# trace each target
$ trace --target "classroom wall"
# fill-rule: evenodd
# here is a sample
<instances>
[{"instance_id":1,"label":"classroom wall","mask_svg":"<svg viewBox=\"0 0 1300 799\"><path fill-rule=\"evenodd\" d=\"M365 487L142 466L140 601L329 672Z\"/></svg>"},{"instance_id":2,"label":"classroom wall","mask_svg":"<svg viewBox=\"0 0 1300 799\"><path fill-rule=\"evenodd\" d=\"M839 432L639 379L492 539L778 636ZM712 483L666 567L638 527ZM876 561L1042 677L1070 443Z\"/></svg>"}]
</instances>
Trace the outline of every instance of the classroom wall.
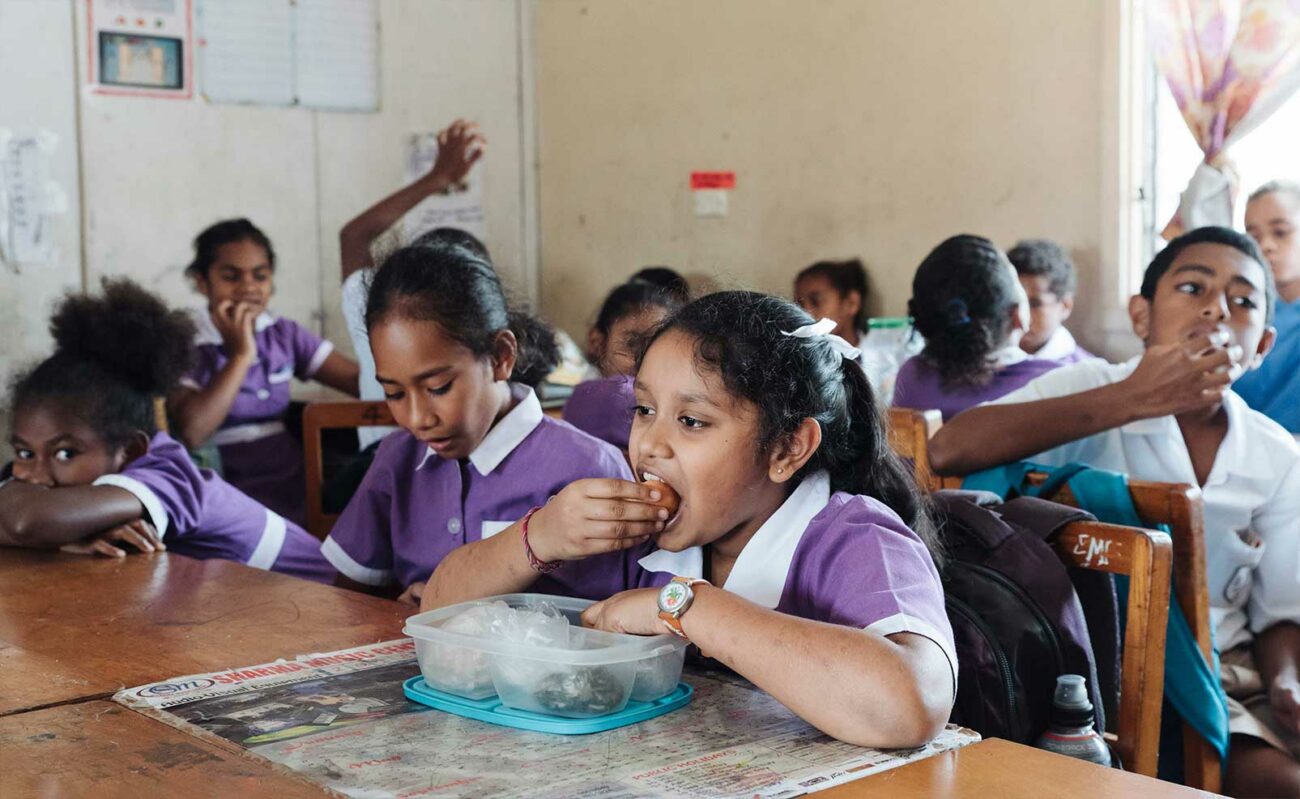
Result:
<instances>
[{"instance_id":1,"label":"classroom wall","mask_svg":"<svg viewBox=\"0 0 1300 799\"><path fill-rule=\"evenodd\" d=\"M218 218L248 216L271 235L279 260L275 309L327 335L346 352L352 351L339 310L338 228L362 209L403 184L409 135L443 126L459 115L479 121L490 143L482 163L489 246L507 281L525 298L536 292L531 72L529 0L383 0L380 4L382 106L377 113L318 112L299 108L210 104L206 101L104 96L87 92L85 0L0 0L0 126L17 130L50 129L60 136L55 177L74 201L70 212L56 219L57 262L16 275L0 266L0 301L19 313L18 335L0 337L0 373L49 352L44 328L51 303L65 289L96 284L103 275L128 275L161 292L169 301L197 307L201 302L182 275L194 234ZM76 200L85 201L84 229Z\"/></svg>"},{"instance_id":2,"label":"classroom wall","mask_svg":"<svg viewBox=\"0 0 1300 799\"><path fill-rule=\"evenodd\" d=\"M938 0L709 0L546 0L539 5L537 35L543 301L549 316L576 334L586 327L605 292L641 265L664 262L697 276L719 274L722 283L789 295L794 272L817 259L860 255L871 272L873 313L904 314L913 270L933 244L956 232L981 233L1008 247L1020 236L1052 237L1071 250L1082 272L1078 332L1099 316L1101 258L1103 14L1109 4L1093 0L942 2ZM687 177L694 170L734 170L738 176L726 218L695 217Z\"/></svg>"},{"instance_id":3,"label":"classroom wall","mask_svg":"<svg viewBox=\"0 0 1300 799\"><path fill-rule=\"evenodd\" d=\"M16 370L49 349L47 319L50 301L64 291L81 286L76 110L73 61L71 55L74 22L71 4L41 0L0 0L0 128L20 137L49 133L58 139L50 158L51 179L64 189L69 204L66 212L51 218L48 234L55 251L50 263L19 269L0 260L0 311L4 316L5 327L0 340L0 397ZM0 441L8 442L7 402L0 402Z\"/></svg>"}]
</instances>

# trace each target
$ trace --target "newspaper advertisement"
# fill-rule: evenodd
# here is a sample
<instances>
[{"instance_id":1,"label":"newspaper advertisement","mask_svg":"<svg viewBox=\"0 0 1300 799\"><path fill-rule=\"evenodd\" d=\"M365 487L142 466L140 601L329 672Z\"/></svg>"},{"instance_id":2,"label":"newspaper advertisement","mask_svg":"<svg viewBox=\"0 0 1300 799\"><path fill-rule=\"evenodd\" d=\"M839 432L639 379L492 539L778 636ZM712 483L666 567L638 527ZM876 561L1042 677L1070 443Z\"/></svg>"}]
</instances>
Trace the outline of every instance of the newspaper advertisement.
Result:
<instances>
[{"instance_id":1,"label":"newspaper advertisement","mask_svg":"<svg viewBox=\"0 0 1300 799\"><path fill-rule=\"evenodd\" d=\"M192 724L295 771L332 790L353 797L501 797L615 799L686 797L778 799L806 794L978 741L977 733L950 726L927 746L910 750L872 750L841 743L818 732L771 697L735 676L688 669L683 679L696 689L692 703L677 711L635 725L592 735L564 736L500 727L434 710L404 699L402 681L419 674L413 641L401 640L330 653L299 656L293 660L178 678L118 692L116 701L179 725Z\"/></svg>"}]
</instances>

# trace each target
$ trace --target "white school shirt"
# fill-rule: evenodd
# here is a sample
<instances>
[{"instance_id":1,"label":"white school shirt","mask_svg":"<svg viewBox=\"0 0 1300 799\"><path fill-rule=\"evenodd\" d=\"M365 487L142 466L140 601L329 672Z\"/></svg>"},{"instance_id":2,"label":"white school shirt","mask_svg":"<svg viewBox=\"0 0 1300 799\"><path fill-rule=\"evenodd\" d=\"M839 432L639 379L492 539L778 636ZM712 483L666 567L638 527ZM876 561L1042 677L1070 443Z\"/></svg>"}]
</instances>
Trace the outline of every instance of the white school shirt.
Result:
<instances>
[{"instance_id":1,"label":"white school shirt","mask_svg":"<svg viewBox=\"0 0 1300 799\"><path fill-rule=\"evenodd\" d=\"M1300 623L1300 445L1277 423L1250 408L1235 392L1227 391L1223 404L1228 417L1228 429L1202 491L1203 497L1210 613L1217 645L1222 652L1251 641L1253 636L1282 621ZM1132 479L1197 485L1194 469L1176 420L1171 415L1136 421L1032 456L1032 461L1054 466L1074 462L1128 474ZM1120 381L1135 371L1139 357L1122 364L1111 364L1096 358L1059 368L988 404L1012 404L1070 395Z\"/></svg>"},{"instance_id":2,"label":"white school shirt","mask_svg":"<svg viewBox=\"0 0 1300 799\"><path fill-rule=\"evenodd\" d=\"M353 344L359 370L359 395L362 400L384 400L384 391L375 378L376 369L365 325L365 312L368 296L368 282L373 273L372 269L359 269L347 277L342 286L341 305L348 332ZM389 426L359 427L357 431L360 448L364 449L400 428Z\"/></svg>"}]
</instances>

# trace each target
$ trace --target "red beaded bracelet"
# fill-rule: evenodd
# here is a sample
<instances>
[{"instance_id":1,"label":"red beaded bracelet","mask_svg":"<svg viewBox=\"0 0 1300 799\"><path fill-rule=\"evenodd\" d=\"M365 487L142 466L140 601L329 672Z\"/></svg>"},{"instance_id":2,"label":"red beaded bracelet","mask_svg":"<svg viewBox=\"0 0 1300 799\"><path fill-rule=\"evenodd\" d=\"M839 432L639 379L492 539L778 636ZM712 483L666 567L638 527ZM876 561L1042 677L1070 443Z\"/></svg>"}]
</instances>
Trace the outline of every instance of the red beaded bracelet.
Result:
<instances>
[{"instance_id":1,"label":"red beaded bracelet","mask_svg":"<svg viewBox=\"0 0 1300 799\"><path fill-rule=\"evenodd\" d=\"M533 570L541 574L548 574L563 566L563 560L549 561L543 561L537 558L530 545L528 537L530 519L535 513L540 510L542 506L536 506L529 510L522 519L521 524L524 550L530 566Z\"/></svg>"}]
</instances>

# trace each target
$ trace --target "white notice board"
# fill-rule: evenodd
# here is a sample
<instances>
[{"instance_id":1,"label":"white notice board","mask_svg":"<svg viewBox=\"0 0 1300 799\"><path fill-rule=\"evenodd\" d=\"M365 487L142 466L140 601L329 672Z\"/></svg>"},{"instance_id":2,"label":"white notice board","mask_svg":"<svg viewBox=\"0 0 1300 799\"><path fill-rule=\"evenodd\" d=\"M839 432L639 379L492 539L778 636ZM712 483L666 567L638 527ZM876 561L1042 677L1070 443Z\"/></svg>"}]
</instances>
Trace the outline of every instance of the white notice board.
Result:
<instances>
[{"instance_id":1,"label":"white notice board","mask_svg":"<svg viewBox=\"0 0 1300 799\"><path fill-rule=\"evenodd\" d=\"M333 110L375 111L379 106L379 20L376 0L198 0L197 17L201 92L210 102L294 105Z\"/></svg>"}]
</instances>

